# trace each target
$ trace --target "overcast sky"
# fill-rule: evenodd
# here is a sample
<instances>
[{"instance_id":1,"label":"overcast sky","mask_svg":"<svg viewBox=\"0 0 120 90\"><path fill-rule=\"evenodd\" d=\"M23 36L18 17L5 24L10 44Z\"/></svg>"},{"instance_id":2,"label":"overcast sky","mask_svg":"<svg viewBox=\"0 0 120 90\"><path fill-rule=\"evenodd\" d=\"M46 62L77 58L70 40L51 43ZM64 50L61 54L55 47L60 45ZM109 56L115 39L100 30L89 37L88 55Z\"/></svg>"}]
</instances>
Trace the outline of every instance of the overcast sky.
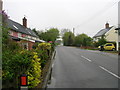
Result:
<instances>
[{"instance_id":1,"label":"overcast sky","mask_svg":"<svg viewBox=\"0 0 120 90\"><path fill-rule=\"evenodd\" d=\"M3 8L7 13L10 17L10 19L22 24L22 19L24 16L25 15L28 21L28 27L31 28L35 28L38 30L44 30L53 27L60 29L60 30L65 28L70 29L75 28L75 34L78 34L85 33L92 37L93 36L100 30L104 28L106 22L109 22L110 26L116 26L117 28L118 22L118 3L116 3L120 0L4 0L3 3Z\"/></svg>"}]
</instances>

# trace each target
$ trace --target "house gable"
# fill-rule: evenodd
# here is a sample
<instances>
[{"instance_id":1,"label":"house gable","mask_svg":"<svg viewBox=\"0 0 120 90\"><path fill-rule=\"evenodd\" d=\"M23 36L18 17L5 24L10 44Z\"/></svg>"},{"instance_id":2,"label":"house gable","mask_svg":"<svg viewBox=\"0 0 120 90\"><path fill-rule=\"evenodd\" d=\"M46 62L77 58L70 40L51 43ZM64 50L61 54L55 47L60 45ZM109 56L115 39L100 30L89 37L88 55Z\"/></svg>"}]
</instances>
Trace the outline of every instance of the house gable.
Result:
<instances>
[{"instance_id":1,"label":"house gable","mask_svg":"<svg viewBox=\"0 0 120 90\"><path fill-rule=\"evenodd\" d=\"M112 27L105 35L105 39L108 41L113 42L117 42L118 40L118 31L115 30L115 27Z\"/></svg>"}]
</instances>

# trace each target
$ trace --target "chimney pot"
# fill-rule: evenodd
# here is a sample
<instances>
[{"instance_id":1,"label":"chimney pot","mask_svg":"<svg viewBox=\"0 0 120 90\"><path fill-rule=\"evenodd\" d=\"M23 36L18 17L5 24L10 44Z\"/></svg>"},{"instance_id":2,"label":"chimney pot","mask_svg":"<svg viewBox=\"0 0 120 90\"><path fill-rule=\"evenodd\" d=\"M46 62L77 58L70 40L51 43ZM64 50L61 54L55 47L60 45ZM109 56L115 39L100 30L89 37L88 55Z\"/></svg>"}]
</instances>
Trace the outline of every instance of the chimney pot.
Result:
<instances>
[{"instance_id":1,"label":"chimney pot","mask_svg":"<svg viewBox=\"0 0 120 90\"><path fill-rule=\"evenodd\" d=\"M105 26L105 28L109 28L109 23L106 23Z\"/></svg>"},{"instance_id":2,"label":"chimney pot","mask_svg":"<svg viewBox=\"0 0 120 90\"><path fill-rule=\"evenodd\" d=\"M23 21L23 26L27 28L27 20L24 16Z\"/></svg>"}]
</instances>

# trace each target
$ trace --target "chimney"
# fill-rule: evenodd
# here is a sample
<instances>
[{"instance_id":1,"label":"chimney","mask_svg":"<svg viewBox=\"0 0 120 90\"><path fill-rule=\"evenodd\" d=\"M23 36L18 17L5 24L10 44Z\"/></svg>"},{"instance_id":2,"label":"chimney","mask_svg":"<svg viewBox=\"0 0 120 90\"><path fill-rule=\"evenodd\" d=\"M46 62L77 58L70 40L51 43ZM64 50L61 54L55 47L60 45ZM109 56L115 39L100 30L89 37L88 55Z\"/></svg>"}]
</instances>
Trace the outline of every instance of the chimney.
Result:
<instances>
[{"instance_id":1,"label":"chimney","mask_svg":"<svg viewBox=\"0 0 120 90\"><path fill-rule=\"evenodd\" d=\"M27 20L24 16L23 21L23 26L27 28Z\"/></svg>"},{"instance_id":2,"label":"chimney","mask_svg":"<svg viewBox=\"0 0 120 90\"><path fill-rule=\"evenodd\" d=\"M105 26L105 28L109 28L109 23L106 23Z\"/></svg>"},{"instance_id":3,"label":"chimney","mask_svg":"<svg viewBox=\"0 0 120 90\"><path fill-rule=\"evenodd\" d=\"M2 0L0 0L0 12L2 12L2 8L3 4Z\"/></svg>"}]
</instances>

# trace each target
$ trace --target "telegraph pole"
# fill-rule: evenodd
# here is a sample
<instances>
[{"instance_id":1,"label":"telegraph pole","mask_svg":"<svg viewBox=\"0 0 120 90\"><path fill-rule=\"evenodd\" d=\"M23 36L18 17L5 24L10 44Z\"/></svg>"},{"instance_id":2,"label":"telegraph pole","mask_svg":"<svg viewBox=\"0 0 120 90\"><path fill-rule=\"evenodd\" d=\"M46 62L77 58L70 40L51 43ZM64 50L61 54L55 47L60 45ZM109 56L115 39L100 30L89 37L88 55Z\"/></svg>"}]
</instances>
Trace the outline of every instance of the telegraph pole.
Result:
<instances>
[{"instance_id":1,"label":"telegraph pole","mask_svg":"<svg viewBox=\"0 0 120 90\"><path fill-rule=\"evenodd\" d=\"M119 56L120 54L120 0L118 3L118 46Z\"/></svg>"},{"instance_id":2,"label":"telegraph pole","mask_svg":"<svg viewBox=\"0 0 120 90\"><path fill-rule=\"evenodd\" d=\"M118 39L117 43L118 51L118 55L120 55L120 37L119 39L120 35L120 0L118 3L118 28L114 29L117 30L118 30Z\"/></svg>"},{"instance_id":3,"label":"telegraph pole","mask_svg":"<svg viewBox=\"0 0 120 90\"><path fill-rule=\"evenodd\" d=\"M73 34L75 34L75 28L73 28Z\"/></svg>"},{"instance_id":4,"label":"telegraph pole","mask_svg":"<svg viewBox=\"0 0 120 90\"><path fill-rule=\"evenodd\" d=\"M2 38L2 12L3 2L4 1L0 0L0 38ZM0 39L0 71L2 71L2 52L1 54L2 50L2 39ZM2 79L0 79L0 90L2 90ZM0 77L2 77L2 73L0 73Z\"/></svg>"},{"instance_id":5,"label":"telegraph pole","mask_svg":"<svg viewBox=\"0 0 120 90\"><path fill-rule=\"evenodd\" d=\"M4 1L0 0L0 13L2 10L3 2Z\"/></svg>"}]
</instances>

